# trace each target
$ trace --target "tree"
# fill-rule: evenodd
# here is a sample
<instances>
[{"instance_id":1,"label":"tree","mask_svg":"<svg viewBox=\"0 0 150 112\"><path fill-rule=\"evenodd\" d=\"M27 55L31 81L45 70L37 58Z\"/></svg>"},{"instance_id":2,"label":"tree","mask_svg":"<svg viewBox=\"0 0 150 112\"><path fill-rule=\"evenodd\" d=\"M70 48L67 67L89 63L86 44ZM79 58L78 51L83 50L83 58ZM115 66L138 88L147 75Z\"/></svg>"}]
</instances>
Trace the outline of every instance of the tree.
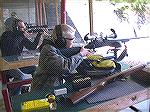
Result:
<instances>
[{"instance_id":1,"label":"tree","mask_svg":"<svg viewBox=\"0 0 150 112\"><path fill-rule=\"evenodd\" d=\"M118 9L114 10L114 12L118 17L120 20L121 21L128 21L129 23L129 14L126 12L130 10L131 11L136 15L137 15L137 24L140 29L141 25L142 25L147 22L149 22L150 16L150 9L149 5L150 1L148 0L95 0L98 1L108 1L112 3L114 5L121 3L123 3L126 5L122 6L116 8Z\"/></svg>"},{"instance_id":2,"label":"tree","mask_svg":"<svg viewBox=\"0 0 150 112\"><path fill-rule=\"evenodd\" d=\"M135 15L136 17L137 15L137 23L139 30L142 24L143 25L147 22L149 22L150 15L150 11L149 11L150 9L148 0L111 0L109 1L115 4L120 3L127 3L123 6L119 7L115 10L114 11L115 13L121 21L128 21L129 23L129 14L127 13L129 10L133 12Z\"/></svg>"}]
</instances>

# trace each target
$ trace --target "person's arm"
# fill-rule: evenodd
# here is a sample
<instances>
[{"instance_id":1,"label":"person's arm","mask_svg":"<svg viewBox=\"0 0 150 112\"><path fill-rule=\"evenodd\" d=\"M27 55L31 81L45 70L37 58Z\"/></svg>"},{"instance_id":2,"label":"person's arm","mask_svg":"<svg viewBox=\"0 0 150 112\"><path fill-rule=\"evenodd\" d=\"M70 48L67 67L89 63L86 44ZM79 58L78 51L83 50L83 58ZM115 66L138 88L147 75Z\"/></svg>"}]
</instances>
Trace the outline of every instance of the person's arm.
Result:
<instances>
[{"instance_id":1,"label":"person's arm","mask_svg":"<svg viewBox=\"0 0 150 112\"><path fill-rule=\"evenodd\" d=\"M81 53L79 53L75 55L70 57L71 58L66 58L62 56L62 55L58 53L56 48L49 45L45 45L42 50L40 55L39 66L41 70L45 71L49 71L57 73L58 71L58 75L60 72L60 74L66 72L70 72L70 73L76 69L83 60L83 55L82 57Z\"/></svg>"},{"instance_id":2,"label":"person's arm","mask_svg":"<svg viewBox=\"0 0 150 112\"><path fill-rule=\"evenodd\" d=\"M39 32L33 42L32 42L27 38L25 36L22 42L22 44L27 48L25 49L31 50L35 50L37 47L42 34L40 33Z\"/></svg>"},{"instance_id":3,"label":"person's arm","mask_svg":"<svg viewBox=\"0 0 150 112\"><path fill-rule=\"evenodd\" d=\"M1 48L0 46L2 56L7 56L11 55L12 51L13 47L14 47L12 41L13 43L12 37L13 39L13 33L10 31L5 31L2 35L0 41L1 39L1 46L0 44ZM16 52L16 50L15 50L12 52Z\"/></svg>"}]
</instances>

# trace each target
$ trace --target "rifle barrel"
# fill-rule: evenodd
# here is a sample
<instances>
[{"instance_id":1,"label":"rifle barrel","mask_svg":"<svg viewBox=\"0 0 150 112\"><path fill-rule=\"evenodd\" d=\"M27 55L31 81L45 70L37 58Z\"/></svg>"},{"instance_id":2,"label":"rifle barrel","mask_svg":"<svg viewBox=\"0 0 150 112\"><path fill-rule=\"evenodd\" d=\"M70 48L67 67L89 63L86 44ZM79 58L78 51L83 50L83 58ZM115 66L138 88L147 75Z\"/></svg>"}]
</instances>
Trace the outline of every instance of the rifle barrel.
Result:
<instances>
[{"instance_id":1,"label":"rifle barrel","mask_svg":"<svg viewBox=\"0 0 150 112\"><path fill-rule=\"evenodd\" d=\"M116 39L113 40L116 41L126 42L133 39L139 39L146 38L150 38L148 36L146 37L138 37L132 38L122 39L118 39L114 40Z\"/></svg>"}]
</instances>

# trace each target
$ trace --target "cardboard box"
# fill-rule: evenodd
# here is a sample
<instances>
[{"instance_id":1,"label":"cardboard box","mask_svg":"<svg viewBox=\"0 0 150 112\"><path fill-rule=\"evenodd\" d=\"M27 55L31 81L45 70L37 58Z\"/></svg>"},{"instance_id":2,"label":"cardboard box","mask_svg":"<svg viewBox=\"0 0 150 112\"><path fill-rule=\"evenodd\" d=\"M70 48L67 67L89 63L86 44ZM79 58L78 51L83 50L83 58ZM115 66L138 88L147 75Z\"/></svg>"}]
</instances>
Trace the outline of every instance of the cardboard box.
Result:
<instances>
[{"instance_id":1,"label":"cardboard box","mask_svg":"<svg viewBox=\"0 0 150 112\"><path fill-rule=\"evenodd\" d=\"M49 102L48 104L47 99L39 99L41 100L36 100L24 102L22 106L22 112L37 112L38 109L38 112L48 112L49 110Z\"/></svg>"}]
</instances>

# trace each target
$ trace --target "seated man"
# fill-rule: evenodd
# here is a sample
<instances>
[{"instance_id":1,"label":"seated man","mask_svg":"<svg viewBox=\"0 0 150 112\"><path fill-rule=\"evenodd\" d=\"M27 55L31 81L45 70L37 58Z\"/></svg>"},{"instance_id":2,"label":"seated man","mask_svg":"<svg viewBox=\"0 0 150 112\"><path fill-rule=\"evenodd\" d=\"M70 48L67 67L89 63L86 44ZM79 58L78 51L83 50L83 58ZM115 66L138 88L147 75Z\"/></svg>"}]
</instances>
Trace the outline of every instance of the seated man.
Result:
<instances>
[{"instance_id":1,"label":"seated man","mask_svg":"<svg viewBox=\"0 0 150 112\"><path fill-rule=\"evenodd\" d=\"M32 42L28 39L27 35L30 35L25 31L26 27L23 21L16 19L18 20L14 21L13 26L13 30L7 31L4 32L1 37L1 47L2 57L8 56L19 55L17 56L21 55L22 52L24 47L29 50L35 50L37 47L39 43L39 41L41 37L42 33L37 33L37 34L33 42ZM13 77L15 81L16 80L22 80L32 78L31 74L35 71L36 67L37 66L28 66L30 67L25 67L13 70L10 70L6 71L6 75L9 76Z\"/></svg>"},{"instance_id":2,"label":"seated man","mask_svg":"<svg viewBox=\"0 0 150 112\"><path fill-rule=\"evenodd\" d=\"M66 24L62 24L60 25L56 25L53 31L51 36L47 41L47 43L43 45L41 51L40 55L39 64L36 73L33 77L33 81L31 85L31 90L37 90L41 89L45 87L52 87L58 85L59 83L58 79L64 75L66 73L72 73L80 64L83 60L83 57L89 55L93 54L86 49L82 47L77 54L75 54L69 57L64 56L61 52L60 50L64 48L70 48L72 47L75 31L75 29L70 26Z\"/></svg>"}]
</instances>

